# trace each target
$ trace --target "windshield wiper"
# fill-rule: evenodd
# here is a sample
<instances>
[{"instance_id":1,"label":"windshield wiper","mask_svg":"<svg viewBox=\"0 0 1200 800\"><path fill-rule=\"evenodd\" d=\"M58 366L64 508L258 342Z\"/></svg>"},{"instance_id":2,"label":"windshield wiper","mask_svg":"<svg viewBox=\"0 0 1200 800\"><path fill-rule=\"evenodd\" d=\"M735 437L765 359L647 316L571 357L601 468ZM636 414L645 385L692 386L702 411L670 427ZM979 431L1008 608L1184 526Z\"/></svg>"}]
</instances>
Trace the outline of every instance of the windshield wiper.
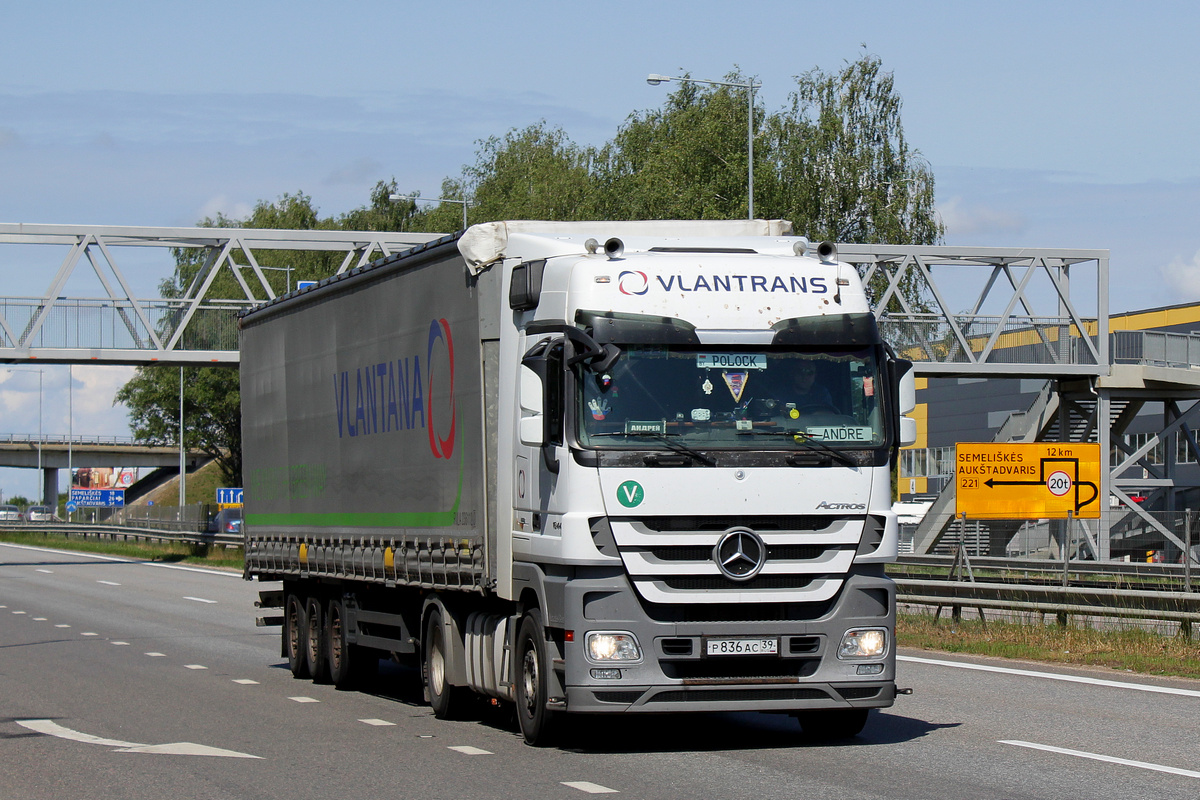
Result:
<instances>
[{"instance_id":1,"label":"windshield wiper","mask_svg":"<svg viewBox=\"0 0 1200 800\"><path fill-rule=\"evenodd\" d=\"M857 467L858 465L852 458L845 453L830 446L819 439L807 434L801 433L793 433L793 441L808 448L815 449L828 454L850 467Z\"/></svg>"},{"instance_id":2,"label":"windshield wiper","mask_svg":"<svg viewBox=\"0 0 1200 800\"><path fill-rule=\"evenodd\" d=\"M650 437L662 443L675 453L692 458L708 466L716 467L716 461L701 452L681 443L669 440L668 436L677 436L682 435L677 433L669 434L647 431L610 431L593 433L588 436L593 437L622 436ZM649 465L669 465L667 461L656 454L650 454L645 457Z\"/></svg>"}]
</instances>

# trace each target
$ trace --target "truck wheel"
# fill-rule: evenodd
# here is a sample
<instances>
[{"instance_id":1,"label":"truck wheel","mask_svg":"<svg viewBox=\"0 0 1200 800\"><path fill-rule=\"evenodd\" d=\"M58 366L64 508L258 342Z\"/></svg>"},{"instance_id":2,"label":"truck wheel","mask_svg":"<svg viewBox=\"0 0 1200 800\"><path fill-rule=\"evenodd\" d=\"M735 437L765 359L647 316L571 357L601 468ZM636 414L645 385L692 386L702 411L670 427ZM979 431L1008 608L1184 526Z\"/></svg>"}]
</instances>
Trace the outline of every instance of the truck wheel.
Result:
<instances>
[{"instance_id":1,"label":"truck wheel","mask_svg":"<svg viewBox=\"0 0 1200 800\"><path fill-rule=\"evenodd\" d=\"M291 594L286 599L283 632L283 640L284 650L288 660L289 669L295 678L305 678L309 676L306 654L307 621L303 602L297 595Z\"/></svg>"},{"instance_id":2,"label":"truck wheel","mask_svg":"<svg viewBox=\"0 0 1200 800\"><path fill-rule=\"evenodd\" d=\"M325 624L325 640L328 647L328 667L331 682L339 689L349 688L364 677L369 663L370 653L365 648L348 642L345 614L345 606L343 600L333 599L328 605Z\"/></svg>"},{"instance_id":3,"label":"truck wheel","mask_svg":"<svg viewBox=\"0 0 1200 800\"><path fill-rule=\"evenodd\" d=\"M465 702L464 690L448 683L446 679L448 670L448 649L446 645L440 609L433 608L426 622L425 635L422 643L423 657L422 663L424 684L428 701L437 719L454 719L455 715Z\"/></svg>"},{"instance_id":4,"label":"truck wheel","mask_svg":"<svg viewBox=\"0 0 1200 800\"><path fill-rule=\"evenodd\" d=\"M831 740L851 738L858 735L864 727L868 719L869 709L831 709L799 712L796 716L805 734L815 738Z\"/></svg>"},{"instance_id":5,"label":"truck wheel","mask_svg":"<svg viewBox=\"0 0 1200 800\"><path fill-rule=\"evenodd\" d=\"M546 647L540 610L531 608L524 616L518 634L514 666L516 671L514 692L519 726L526 741L533 746L545 746L552 743L560 715L548 708L550 664Z\"/></svg>"},{"instance_id":6,"label":"truck wheel","mask_svg":"<svg viewBox=\"0 0 1200 800\"><path fill-rule=\"evenodd\" d=\"M309 597L305 608L307 621L305 643L305 655L309 674L315 683L323 683L328 682L329 676L327 656L328 649L325 642L324 612L322 603L319 599Z\"/></svg>"}]
</instances>

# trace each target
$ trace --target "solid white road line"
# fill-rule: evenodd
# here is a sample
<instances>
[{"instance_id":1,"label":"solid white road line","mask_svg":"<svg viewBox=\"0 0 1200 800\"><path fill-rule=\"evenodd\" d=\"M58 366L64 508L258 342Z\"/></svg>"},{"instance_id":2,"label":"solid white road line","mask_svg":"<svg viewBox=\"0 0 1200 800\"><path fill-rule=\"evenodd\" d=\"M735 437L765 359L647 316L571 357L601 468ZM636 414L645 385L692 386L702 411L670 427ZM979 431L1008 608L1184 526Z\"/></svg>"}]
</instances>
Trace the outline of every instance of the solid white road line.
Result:
<instances>
[{"instance_id":1,"label":"solid white road line","mask_svg":"<svg viewBox=\"0 0 1200 800\"><path fill-rule=\"evenodd\" d=\"M1131 760L1040 744L1016 740L999 740L999 743L1088 759L1104 762L1195 778L1200 778L1200 772L1182 769L1151 763Z\"/></svg>"},{"instance_id":2,"label":"solid white road line","mask_svg":"<svg viewBox=\"0 0 1200 800\"><path fill-rule=\"evenodd\" d=\"M568 782L562 782L560 784L592 794L611 793L619 793L619 790L614 789L590 782L586 781L572 781Z\"/></svg>"},{"instance_id":3,"label":"solid white road line","mask_svg":"<svg viewBox=\"0 0 1200 800\"><path fill-rule=\"evenodd\" d=\"M147 745L98 737L71 730L45 718L32 720L16 720L17 724L30 730L59 738L86 744L95 744L118 748L113 752L132 753L146 753L180 755L195 755L258 759L258 756L186 742L158 745Z\"/></svg>"},{"instance_id":4,"label":"solid white road line","mask_svg":"<svg viewBox=\"0 0 1200 800\"><path fill-rule=\"evenodd\" d=\"M6 543L0 542L0 547L7 547L38 552L77 556L81 558L88 558L118 563L136 564L145 566L186 571L242 579L242 571L228 571L193 567L109 556L70 550L61 550L50 548Z\"/></svg>"},{"instance_id":5,"label":"solid white road line","mask_svg":"<svg viewBox=\"0 0 1200 800\"><path fill-rule=\"evenodd\" d=\"M1200 698L1200 691L1160 686L1107 680L1103 679L987 665L897 655L897 660L915 663L1029 677L1148 692Z\"/></svg>"}]
</instances>

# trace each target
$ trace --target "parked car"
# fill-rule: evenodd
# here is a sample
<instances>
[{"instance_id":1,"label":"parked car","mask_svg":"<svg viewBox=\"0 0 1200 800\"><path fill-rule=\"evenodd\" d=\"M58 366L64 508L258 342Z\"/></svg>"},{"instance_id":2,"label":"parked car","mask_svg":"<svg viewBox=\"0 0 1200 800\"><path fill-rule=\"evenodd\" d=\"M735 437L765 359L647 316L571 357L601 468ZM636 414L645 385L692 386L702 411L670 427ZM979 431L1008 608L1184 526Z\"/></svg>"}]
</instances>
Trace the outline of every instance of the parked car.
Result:
<instances>
[{"instance_id":1,"label":"parked car","mask_svg":"<svg viewBox=\"0 0 1200 800\"><path fill-rule=\"evenodd\" d=\"M0 522L16 522L23 521L23 517L18 507L14 505L0 505Z\"/></svg>"},{"instance_id":2,"label":"parked car","mask_svg":"<svg viewBox=\"0 0 1200 800\"><path fill-rule=\"evenodd\" d=\"M26 509L25 516L29 522L58 522L63 521L55 514L55 509L49 506L40 505L36 506L31 506Z\"/></svg>"}]
</instances>

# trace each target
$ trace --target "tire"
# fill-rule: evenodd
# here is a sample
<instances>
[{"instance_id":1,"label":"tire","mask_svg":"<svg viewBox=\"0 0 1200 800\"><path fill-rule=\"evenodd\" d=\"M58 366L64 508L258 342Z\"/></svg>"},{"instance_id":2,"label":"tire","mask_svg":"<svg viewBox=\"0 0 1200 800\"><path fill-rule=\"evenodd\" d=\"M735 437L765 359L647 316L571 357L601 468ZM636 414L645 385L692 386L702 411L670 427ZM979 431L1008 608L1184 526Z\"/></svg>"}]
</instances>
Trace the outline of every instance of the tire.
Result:
<instances>
[{"instance_id":1,"label":"tire","mask_svg":"<svg viewBox=\"0 0 1200 800\"><path fill-rule=\"evenodd\" d=\"M307 678L309 674L306 654L307 618L303 600L295 594L289 594L285 603L285 610L283 630L283 650L288 660L289 668L294 678Z\"/></svg>"},{"instance_id":2,"label":"tire","mask_svg":"<svg viewBox=\"0 0 1200 800\"><path fill-rule=\"evenodd\" d=\"M518 633L514 664L516 671L514 693L519 726L527 743L534 746L548 746L554 742L561 714L548 708L550 663L544 636L544 632L540 609L530 609L523 618Z\"/></svg>"},{"instance_id":3,"label":"tire","mask_svg":"<svg viewBox=\"0 0 1200 800\"><path fill-rule=\"evenodd\" d=\"M434 607L427 618L422 643L422 675L427 699L437 719L455 719L467 699L465 689L449 684L446 679L448 668L448 650L442 625L442 615L440 610Z\"/></svg>"},{"instance_id":4,"label":"tire","mask_svg":"<svg viewBox=\"0 0 1200 800\"><path fill-rule=\"evenodd\" d=\"M327 656L328 650L325 640L324 610L322 602L318 599L309 597L305 608L307 620L305 642L305 658L310 676L316 683L327 683L329 679L329 673Z\"/></svg>"},{"instance_id":5,"label":"tire","mask_svg":"<svg viewBox=\"0 0 1200 800\"><path fill-rule=\"evenodd\" d=\"M328 650L327 658L330 680L338 689L348 689L370 678L377 666L378 659L371 650L347 641L348 635L346 624L345 602L335 599L329 602L325 618L325 639Z\"/></svg>"},{"instance_id":6,"label":"tire","mask_svg":"<svg viewBox=\"0 0 1200 800\"><path fill-rule=\"evenodd\" d=\"M804 733L811 737L827 740L847 739L857 736L863 729L868 719L870 709L831 709L800 712L796 716Z\"/></svg>"}]
</instances>

